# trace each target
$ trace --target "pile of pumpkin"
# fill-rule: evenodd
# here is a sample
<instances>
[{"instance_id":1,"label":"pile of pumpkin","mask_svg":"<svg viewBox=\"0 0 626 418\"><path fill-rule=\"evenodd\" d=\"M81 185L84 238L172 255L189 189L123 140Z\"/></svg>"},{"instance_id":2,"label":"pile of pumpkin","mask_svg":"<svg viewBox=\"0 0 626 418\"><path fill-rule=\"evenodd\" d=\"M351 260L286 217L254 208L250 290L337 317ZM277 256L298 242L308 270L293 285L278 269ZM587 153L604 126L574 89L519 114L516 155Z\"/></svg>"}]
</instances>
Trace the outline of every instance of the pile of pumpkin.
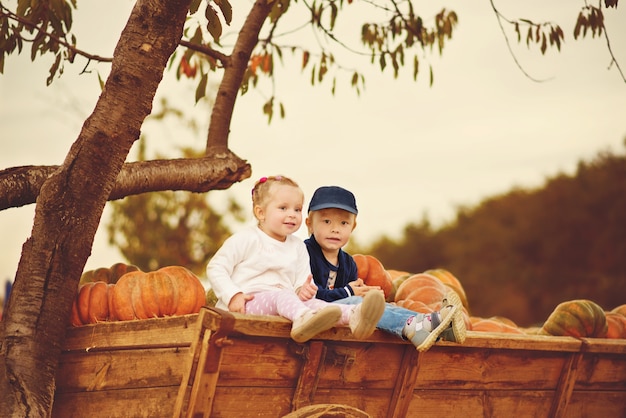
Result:
<instances>
[{"instance_id":1,"label":"pile of pumpkin","mask_svg":"<svg viewBox=\"0 0 626 418\"><path fill-rule=\"evenodd\" d=\"M606 311L592 300L576 300L566 301L558 305L541 327L525 328L518 327L512 320L504 317L483 318L470 315L467 296L460 281L451 273L444 269L433 269L417 274L394 270L387 270L378 259L370 255L355 254L353 257L357 265L359 276L366 285L381 287L388 302L419 313L428 313L440 310L443 297L451 288L458 294L462 302L465 321L468 330L480 332L493 332L517 334L530 334L598 338L619 338L626 339L626 304L617 307L610 311Z\"/></svg>"},{"instance_id":2,"label":"pile of pumpkin","mask_svg":"<svg viewBox=\"0 0 626 418\"><path fill-rule=\"evenodd\" d=\"M135 266L122 263L117 263L108 268L100 268L84 272L80 280L78 292L72 304L71 325L76 326L106 321L118 321L153 318L197 313L205 303L205 290L198 277L186 268L179 266L169 266L150 272L142 272Z\"/></svg>"}]
</instances>

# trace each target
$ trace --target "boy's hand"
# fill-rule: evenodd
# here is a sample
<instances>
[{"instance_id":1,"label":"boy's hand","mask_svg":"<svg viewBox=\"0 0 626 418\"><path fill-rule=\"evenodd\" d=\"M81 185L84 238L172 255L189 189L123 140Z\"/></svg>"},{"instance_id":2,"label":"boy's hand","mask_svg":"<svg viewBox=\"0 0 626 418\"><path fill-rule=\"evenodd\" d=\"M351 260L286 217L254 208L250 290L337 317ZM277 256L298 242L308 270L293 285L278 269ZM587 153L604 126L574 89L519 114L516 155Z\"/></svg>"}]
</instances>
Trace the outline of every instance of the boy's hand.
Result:
<instances>
[{"instance_id":1,"label":"boy's hand","mask_svg":"<svg viewBox=\"0 0 626 418\"><path fill-rule=\"evenodd\" d=\"M380 291L381 290L380 286L369 286L364 284L363 280L359 278L355 281L349 283L349 284L353 291L355 296L363 296L368 292L372 290L376 290Z\"/></svg>"},{"instance_id":2,"label":"boy's hand","mask_svg":"<svg viewBox=\"0 0 626 418\"><path fill-rule=\"evenodd\" d=\"M309 275L303 286L298 289L297 293L300 300L305 301L309 300L315 297L318 289L316 285L313 282L312 275Z\"/></svg>"},{"instance_id":3,"label":"boy's hand","mask_svg":"<svg viewBox=\"0 0 626 418\"><path fill-rule=\"evenodd\" d=\"M228 306L229 311L234 312L245 314L245 305L247 301L253 300L255 296L242 293L236 293L231 299Z\"/></svg>"}]
</instances>

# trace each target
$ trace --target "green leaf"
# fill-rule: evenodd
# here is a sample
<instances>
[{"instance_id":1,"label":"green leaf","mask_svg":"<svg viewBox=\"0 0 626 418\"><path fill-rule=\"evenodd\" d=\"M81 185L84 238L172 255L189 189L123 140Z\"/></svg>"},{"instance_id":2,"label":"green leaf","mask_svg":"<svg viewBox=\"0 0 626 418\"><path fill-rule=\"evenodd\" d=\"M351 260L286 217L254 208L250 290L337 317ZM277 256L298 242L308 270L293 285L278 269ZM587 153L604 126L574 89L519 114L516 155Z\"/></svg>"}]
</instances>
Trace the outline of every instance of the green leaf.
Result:
<instances>
[{"instance_id":1,"label":"green leaf","mask_svg":"<svg viewBox=\"0 0 626 418\"><path fill-rule=\"evenodd\" d=\"M228 0L216 0L216 2L220 8L224 17L226 25L230 25L230 24L232 20L232 7Z\"/></svg>"},{"instance_id":2,"label":"green leaf","mask_svg":"<svg viewBox=\"0 0 626 418\"><path fill-rule=\"evenodd\" d=\"M193 14L197 12L201 3L202 0L192 0L191 4L190 5L190 14Z\"/></svg>"},{"instance_id":3,"label":"green leaf","mask_svg":"<svg viewBox=\"0 0 626 418\"><path fill-rule=\"evenodd\" d=\"M270 125L273 114L273 97L265 103L263 107L263 113L267 115L268 117L268 125L269 123Z\"/></svg>"},{"instance_id":4,"label":"green leaf","mask_svg":"<svg viewBox=\"0 0 626 418\"><path fill-rule=\"evenodd\" d=\"M196 103L206 95L206 88L208 80L208 74L204 73L202 76L195 93L195 99Z\"/></svg>"},{"instance_id":5,"label":"green leaf","mask_svg":"<svg viewBox=\"0 0 626 418\"><path fill-rule=\"evenodd\" d=\"M59 67L61 60L61 55L60 53L56 55L56 57L55 61L51 67L50 70L49 76L46 81L46 85L49 86L52 82L55 75Z\"/></svg>"},{"instance_id":6,"label":"green leaf","mask_svg":"<svg viewBox=\"0 0 626 418\"><path fill-rule=\"evenodd\" d=\"M332 31L334 28L337 16L338 10L336 3L337 2L331 2L330 5L331 9L331 13L330 30Z\"/></svg>"},{"instance_id":7,"label":"green leaf","mask_svg":"<svg viewBox=\"0 0 626 418\"><path fill-rule=\"evenodd\" d=\"M222 26L216 11L211 5L207 5L206 11L205 12L205 16L208 22L207 27L208 32L212 35L214 41L219 43L219 39L222 33Z\"/></svg>"}]
</instances>

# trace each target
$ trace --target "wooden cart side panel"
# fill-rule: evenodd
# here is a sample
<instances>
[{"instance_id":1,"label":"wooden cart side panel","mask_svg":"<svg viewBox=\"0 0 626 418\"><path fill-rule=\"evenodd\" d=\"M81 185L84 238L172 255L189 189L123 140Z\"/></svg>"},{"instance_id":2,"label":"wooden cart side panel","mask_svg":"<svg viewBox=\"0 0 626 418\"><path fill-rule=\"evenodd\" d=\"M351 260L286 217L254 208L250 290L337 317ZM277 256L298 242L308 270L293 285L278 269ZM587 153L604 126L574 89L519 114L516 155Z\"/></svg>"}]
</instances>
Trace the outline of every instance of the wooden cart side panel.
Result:
<instances>
[{"instance_id":1,"label":"wooden cart side panel","mask_svg":"<svg viewBox=\"0 0 626 418\"><path fill-rule=\"evenodd\" d=\"M196 403L213 417L254 416L280 417L289 413L295 405L330 403L348 405L376 416L511 416L549 416L552 407L569 417L599 416L626 416L626 343L604 340L576 339L568 337L518 336L469 332L466 344L438 343L427 352L418 354L411 344L379 331L365 341L355 340L346 327L334 328L305 344L298 344L289 338L290 323L281 318L234 316L235 320L217 356L209 360L213 380L198 379L208 368L199 360L207 357L209 338L220 326L222 315L219 311L203 309L204 314L162 319L101 324L70 329L59 367L53 417L171 416L177 411L186 413L185 405ZM318 353L309 365L304 353L312 350ZM580 357L576 370L568 361ZM200 382L191 396L194 382Z\"/></svg>"}]
</instances>

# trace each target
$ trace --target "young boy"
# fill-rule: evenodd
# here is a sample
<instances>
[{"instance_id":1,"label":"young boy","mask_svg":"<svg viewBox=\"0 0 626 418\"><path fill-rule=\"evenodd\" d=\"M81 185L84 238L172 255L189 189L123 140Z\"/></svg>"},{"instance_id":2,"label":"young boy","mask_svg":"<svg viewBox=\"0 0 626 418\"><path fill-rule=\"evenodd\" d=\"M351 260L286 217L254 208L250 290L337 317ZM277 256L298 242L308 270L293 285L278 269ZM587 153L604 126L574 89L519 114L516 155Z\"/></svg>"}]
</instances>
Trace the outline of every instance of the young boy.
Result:
<instances>
[{"instance_id":1,"label":"young boy","mask_svg":"<svg viewBox=\"0 0 626 418\"><path fill-rule=\"evenodd\" d=\"M306 223L310 236L305 242L309 253L311 270L314 280L318 287L316 297L323 300L346 304L359 304L363 296L369 292L382 292L379 287L365 285L358 275L356 264L351 256L341 249L349 240L352 232L356 226L356 217L358 212L354 195L349 191L337 186L327 186L316 189L310 203ZM420 352L427 350L439 339L461 343L465 341L466 331L461 309L461 302L455 291L451 291L444 297L441 311L428 314L421 314L387 303L383 314L376 327L380 329L412 342Z\"/></svg>"}]
</instances>

